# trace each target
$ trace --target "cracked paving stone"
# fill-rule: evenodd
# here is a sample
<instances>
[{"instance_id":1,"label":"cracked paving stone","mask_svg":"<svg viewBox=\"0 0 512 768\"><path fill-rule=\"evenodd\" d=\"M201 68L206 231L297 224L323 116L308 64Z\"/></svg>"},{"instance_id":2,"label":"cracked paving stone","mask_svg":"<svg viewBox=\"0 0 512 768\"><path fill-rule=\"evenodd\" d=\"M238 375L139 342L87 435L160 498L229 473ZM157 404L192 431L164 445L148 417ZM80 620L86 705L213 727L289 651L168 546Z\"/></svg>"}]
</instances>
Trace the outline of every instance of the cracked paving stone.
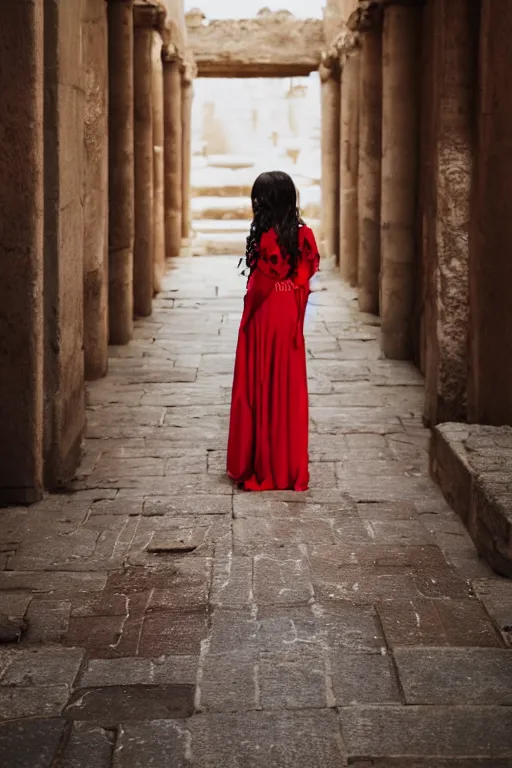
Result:
<instances>
[{"instance_id":1,"label":"cracked paving stone","mask_svg":"<svg viewBox=\"0 0 512 768\"><path fill-rule=\"evenodd\" d=\"M325 768L341 768L343 751L337 717L333 711L317 710L311 711L276 712L254 712L230 714L212 714L195 717L189 724L192 736L191 745L192 763L205 768L218 768L222 766L242 766L246 768L259 768L264 765L268 768L311 768L316 765Z\"/></svg>"},{"instance_id":2,"label":"cracked paving stone","mask_svg":"<svg viewBox=\"0 0 512 768\"><path fill-rule=\"evenodd\" d=\"M119 731L113 762L113 768L187 768L191 767L191 736L189 723L176 720L162 720L137 724L123 724Z\"/></svg>"},{"instance_id":3,"label":"cracked paving stone","mask_svg":"<svg viewBox=\"0 0 512 768\"><path fill-rule=\"evenodd\" d=\"M163 656L155 659L135 657L129 657L113 659L90 659L76 687L83 688L98 688L105 686L161 685L174 684L195 685L199 660L199 656Z\"/></svg>"},{"instance_id":4,"label":"cracked paving stone","mask_svg":"<svg viewBox=\"0 0 512 768\"><path fill-rule=\"evenodd\" d=\"M11 720L20 718L49 717L59 716L63 710L69 698L69 689L67 685L34 686L0 685L0 720Z\"/></svg>"},{"instance_id":5,"label":"cracked paving stone","mask_svg":"<svg viewBox=\"0 0 512 768\"><path fill-rule=\"evenodd\" d=\"M140 640L139 655L146 657L157 657L163 655L199 655L201 643L208 636L208 616L205 610L186 612L157 612L146 615L142 628Z\"/></svg>"},{"instance_id":6,"label":"cracked paving stone","mask_svg":"<svg viewBox=\"0 0 512 768\"><path fill-rule=\"evenodd\" d=\"M343 707L340 714L343 736L349 755L368 758L377 757L427 757L435 755L439 758L448 757L509 757L512 753L512 708L488 706L482 707L468 706L448 707L405 706Z\"/></svg>"},{"instance_id":7,"label":"cracked paving stone","mask_svg":"<svg viewBox=\"0 0 512 768\"><path fill-rule=\"evenodd\" d=\"M467 705L479 704L512 705L512 650L487 648L396 648L394 654L400 680L407 704L456 705L462 702Z\"/></svg>"},{"instance_id":8,"label":"cracked paving stone","mask_svg":"<svg viewBox=\"0 0 512 768\"><path fill-rule=\"evenodd\" d=\"M66 719L74 721L92 721L106 728L114 728L121 723L145 720L153 720L191 717L194 707L194 685L169 685L121 686L109 686L101 688L81 689L73 694L63 714Z\"/></svg>"},{"instance_id":9,"label":"cracked paving stone","mask_svg":"<svg viewBox=\"0 0 512 768\"><path fill-rule=\"evenodd\" d=\"M32 719L0 723L0 764L6 768L51 768L56 755L64 728L64 721L52 718L50 719Z\"/></svg>"},{"instance_id":10,"label":"cracked paving stone","mask_svg":"<svg viewBox=\"0 0 512 768\"><path fill-rule=\"evenodd\" d=\"M282 654L270 653L262 653L260 657L259 670L259 684L262 709L267 710L322 709L335 705L326 671L326 662L323 654L316 654L296 653L292 652Z\"/></svg>"},{"instance_id":11,"label":"cracked paving stone","mask_svg":"<svg viewBox=\"0 0 512 768\"><path fill-rule=\"evenodd\" d=\"M262 605L295 605L312 601L314 595L309 570L309 565L304 548L287 546L273 551L257 554L254 559L254 598L257 604Z\"/></svg>"},{"instance_id":12,"label":"cracked paving stone","mask_svg":"<svg viewBox=\"0 0 512 768\"><path fill-rule=\"evenodd\" d=\"M190 515L196 516L205 515L226 515L231 514L232 503L231 496L222 495L222 496L212 494L208 496L187 495L179 496L168 496L161 498L146 499L144 502L144 514L147 515L180 517Z\"/></svg>"},{"instance_id":13,"label":"cracked paving stone","mask_svg":"<svg viewBox=\"0 0 512 768\"><path fill-rule=\"evenodd\" d=\"M376 606L383 628L387 643L392 648L415 645L420 646L490 647L500 647L502 643L501 639L485 611L477 600L430 600L423 597L408 601L402 600L384 600Z\"/></svg>"},{"instance_id":14,"label":"cracked paving stone","mask_svg":"<svg viewBox=\"0 0 512 768\"><path fill-rule=\"evenodd\" d=\"M110 768L115 744L115 733L106 730L97 725L84 722L75 722L62 756L59 761L59 768Z\"/></svg>"},{"instance_id":15,"label":"cracked paving stone","mask_svg":"<svg viewBox=\"0 0 512 768\"><path fill-rule=\"evenodd\" d=\"M253 598L253 558L229 554L227 557L216 558L213 567L213 577L209 603L214 607L237 609L246 609L251 606Z\"/></svg>"}]
</instances>

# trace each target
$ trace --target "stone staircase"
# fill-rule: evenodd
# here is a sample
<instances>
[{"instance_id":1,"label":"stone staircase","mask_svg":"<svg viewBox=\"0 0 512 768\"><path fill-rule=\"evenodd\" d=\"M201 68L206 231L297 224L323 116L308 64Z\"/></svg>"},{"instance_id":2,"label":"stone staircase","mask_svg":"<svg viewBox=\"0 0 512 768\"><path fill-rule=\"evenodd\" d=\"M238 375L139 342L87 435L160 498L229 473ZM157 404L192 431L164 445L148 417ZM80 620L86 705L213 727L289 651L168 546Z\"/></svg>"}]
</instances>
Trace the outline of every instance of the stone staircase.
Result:
<instances>
[{"instance_id":1,"label":"stone staircase","mask_svg":"<svg viewBox=\"0 0 512 768\"><path fill-rule=\"evenodd\" d=\"M245 254L246 241L252 217L250 195L253 181L264 168L253 159L234 156L212 156L206 159L195 157L192 178L192 214L193 232L192 255L230 255L241 257ZM317 227L320 214L320 198L319 187L308 180L296 179L301 192L301 206L310 226ZM302 180L311 186L302 186ZM293 175L293 167L287 170Z\"/></svg>"}]
</instances>

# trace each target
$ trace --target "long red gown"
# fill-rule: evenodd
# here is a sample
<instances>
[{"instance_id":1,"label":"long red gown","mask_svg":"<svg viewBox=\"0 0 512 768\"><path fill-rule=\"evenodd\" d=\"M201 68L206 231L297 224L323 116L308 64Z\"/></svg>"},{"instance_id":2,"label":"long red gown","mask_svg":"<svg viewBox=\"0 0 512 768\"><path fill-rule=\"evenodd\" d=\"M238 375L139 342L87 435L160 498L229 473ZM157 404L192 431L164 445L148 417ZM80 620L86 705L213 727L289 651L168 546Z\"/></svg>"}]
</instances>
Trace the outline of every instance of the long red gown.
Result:
<instances>
[{"instance_id":1,"label":"long red gown","mask_svg":"<svg viewBox=\"0 0 512 768\"><path fill-rule=\"evenodd\" d=\"M319 255L313 231L308 226L300 226L299 231L300 262L295 277L288 279L289 265L278 244L276 233L272 228L261 237L257 265L248 282L238 340L233 384L227 458L227 470L229 477L244 489L250 491L283 490L306 491L309 483L308 450L308 395L305 346L303 332L304 316L310 291L308 282L319 267Z\"/></svg>"}]
</instances>

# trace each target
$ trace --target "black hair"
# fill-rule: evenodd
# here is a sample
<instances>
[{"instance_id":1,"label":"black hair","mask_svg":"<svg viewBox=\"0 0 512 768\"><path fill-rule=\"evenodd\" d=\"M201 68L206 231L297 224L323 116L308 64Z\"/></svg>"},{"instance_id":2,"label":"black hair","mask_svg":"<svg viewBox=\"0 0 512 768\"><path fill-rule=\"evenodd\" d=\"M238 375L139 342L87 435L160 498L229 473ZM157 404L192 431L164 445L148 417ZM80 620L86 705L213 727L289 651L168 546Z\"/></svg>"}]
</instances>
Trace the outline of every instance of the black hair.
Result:
<instances>
[{"instance_id":1,"label":"black hair","mask_svg":"<svg viewBox=\"0 0 512 768\"><path fill-rule=\"evenodd\" d=\"M251 197L253 213L253 218L247 239L245 261L250 276L258 263L260 241L263 234L272 228L276 231L278 243L284 256L288 261L290 266L288 277L295 275L300 259L298 229L303 224L297 204L297 191L292 179L287 173L279 171L261 173L257 178L252 188Z\"/></svg>"}]
</instances>

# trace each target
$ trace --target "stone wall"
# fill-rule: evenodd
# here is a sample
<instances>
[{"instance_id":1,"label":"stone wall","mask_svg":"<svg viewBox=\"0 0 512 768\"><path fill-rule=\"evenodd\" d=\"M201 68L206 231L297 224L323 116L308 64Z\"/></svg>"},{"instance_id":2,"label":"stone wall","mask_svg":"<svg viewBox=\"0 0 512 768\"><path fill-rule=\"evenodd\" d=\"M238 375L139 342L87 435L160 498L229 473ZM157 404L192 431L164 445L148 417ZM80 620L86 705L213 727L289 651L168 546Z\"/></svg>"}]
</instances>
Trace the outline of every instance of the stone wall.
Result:
<instances>
[{"instance_id":1,"label":"stone wall","mask_svg":"<svg viewBox=\"0 0 512 768\"><path fill-rule=\"evenodd\" d=\"M319 20L298 20L286 11L261 15L255 19L229 20L219 20L197 24L196 17L188 19L188 40L197 61L199 77L281 77L304 76L318 69L324 44L323 22Z\"/></svg>"}]
</instances>

